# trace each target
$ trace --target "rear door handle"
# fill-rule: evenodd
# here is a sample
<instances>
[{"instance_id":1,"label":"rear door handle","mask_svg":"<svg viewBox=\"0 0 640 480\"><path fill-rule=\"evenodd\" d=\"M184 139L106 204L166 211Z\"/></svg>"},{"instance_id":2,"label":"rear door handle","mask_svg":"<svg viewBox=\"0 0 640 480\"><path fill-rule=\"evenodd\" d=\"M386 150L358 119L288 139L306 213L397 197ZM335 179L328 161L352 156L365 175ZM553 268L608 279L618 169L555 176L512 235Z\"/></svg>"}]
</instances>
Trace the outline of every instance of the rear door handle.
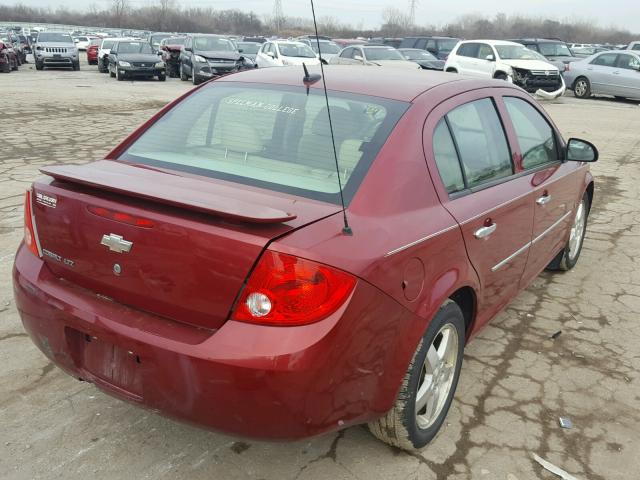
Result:
<instances>
[{"instance_id":1,"label":"rear door handle","mask_svg":"<svg viewBox=\"0 0 640 480\"><path fill-rule=\"evenodd\" d=\"M488 226L484 226L475 231L474 234L475 238L480 239L486 238L492 234L496 229L497 228L497 224L496 223L492 223L492 224Z\"/></svg>"},{"instance_id":2,"label":"rear door handle","mask_svg":"<svg viewBox=\"0 0 640 480\"><path fill-rule=\"evenodd\" d=\"M545 194L536 200L536 203L539 205L544 205L548 203L551 199L551 196L547 194Z\"/></svg>"}]
</instances>

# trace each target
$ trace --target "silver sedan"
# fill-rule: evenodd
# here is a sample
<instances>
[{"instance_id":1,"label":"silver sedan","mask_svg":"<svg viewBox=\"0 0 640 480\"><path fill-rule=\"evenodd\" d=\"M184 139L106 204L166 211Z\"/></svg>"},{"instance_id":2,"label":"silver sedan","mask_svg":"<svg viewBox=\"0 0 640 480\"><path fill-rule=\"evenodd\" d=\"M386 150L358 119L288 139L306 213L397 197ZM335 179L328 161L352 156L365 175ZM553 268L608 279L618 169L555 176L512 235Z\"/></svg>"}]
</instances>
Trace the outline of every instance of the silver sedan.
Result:
<instances>
[{"instance_id":1,"label":"silver sedan","mask_svg":"<svg viewBox=\"0 0 640 480\"><path fill-rule=\"evenodd\" d=\"M577 98L588 98L594 95L609 95L619 98L625 98L640 99L640 54L628 50L624 51L619 50L598 53L582 60L573 62L563 74L567 87L573 91Z\"/></svg>"}]
</instances>

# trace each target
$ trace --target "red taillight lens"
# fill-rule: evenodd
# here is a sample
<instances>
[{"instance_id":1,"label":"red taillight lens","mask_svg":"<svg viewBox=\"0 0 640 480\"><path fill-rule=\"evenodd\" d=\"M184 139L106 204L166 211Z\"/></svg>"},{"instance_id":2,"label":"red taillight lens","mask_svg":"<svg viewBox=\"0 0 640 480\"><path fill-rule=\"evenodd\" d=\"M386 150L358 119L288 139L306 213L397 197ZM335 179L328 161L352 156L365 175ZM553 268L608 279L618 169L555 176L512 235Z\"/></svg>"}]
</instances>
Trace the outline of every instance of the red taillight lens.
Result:
<instances>
[{"instance_id":1,"label":"red taillight lens","mask_svg":"<svg viewBox=\"0 0 640 480\"><path fill-rule=\"evenodd\" d=\"M35 227L35 222L32 210L32 205L31 190L27 190L25 195L24 216L24 243L31 252L38 257L42 257L38 239Z\"/></svg>"},{"instance_id":2,"label":"red taillight lens","mask_svg":"<svg viewBox=\"0 0 640 480\"><path fill-rule=\"evenodd\" d=\"M145 218L135 216L125 213L114 211L103 207L87 206L88 211L95 215L126 224L144 228L151 228L155 225L153 221Z\"/></svg>"},{"instance_id":3,"label":"red taillight lens","mask_svg":"<svg viewBox=\"0 0 640 480\"><path fill-rule=\"evenodd\" d=\"M289 326L309 324L323 319L336 311L349 297L356 283L356 278L346 272L314 262L278 252L266 251L259 261L241 294L231 318L235 320L268 325Z\"/></svg>"}]
</instances>

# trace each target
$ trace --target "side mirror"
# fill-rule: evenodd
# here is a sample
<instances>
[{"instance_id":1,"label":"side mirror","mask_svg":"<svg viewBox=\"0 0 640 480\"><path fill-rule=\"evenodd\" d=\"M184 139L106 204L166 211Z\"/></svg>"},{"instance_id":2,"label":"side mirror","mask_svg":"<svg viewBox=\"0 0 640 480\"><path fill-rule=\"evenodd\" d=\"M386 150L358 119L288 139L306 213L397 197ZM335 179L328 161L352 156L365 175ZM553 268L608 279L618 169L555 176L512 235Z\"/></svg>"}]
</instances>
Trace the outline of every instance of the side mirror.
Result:
<instances>
[{"instance_id":1,"label":"side mirror","mask_svg":"<svg viewBox=\"0 0 640 480\"><path fill-rule=\"evenodd\" d=\"M268 52L265 54L271 58L275 58L275 56L273 52Z\"/></svg>"},{"instance_id":2,"label":"side mirror","mask_svg":"<svg viewBox=\"0 0 640 480\"><path fill-rule=\"evenodd\" d=\"M193 52L193 51L192 47L184 47L184 50L189 52Z\"/></svg>"},{"instance_id":3,"label":"side mirror","mask_svg":"<svg viewBox=\"0 0 640 480\"><path fill-rule=\"evenodd\" d=\"M360 55L355 55L353 58L354 60L362 62L364 61L364 58Z\"/></svg>"},{"instance_id":4,"label":"side mirror","mask_svg":"<svg viewBox=\"0 0 640 480\"><path fill-rule=\"evenodd\" d=\"M494 62L495 60L495 58L493 54L490 54L485 57L485 58L487 61Z\"/></svg>"},{"instance_id":5,"label":"side mirror","mask_svg":"<svg viewBox=\"0 0 640 480\"><path fill-rule=\"evenodd\" d=\"M567 144L567 151L566 158L568 161L589 162L593 162L597 161L599 157L599 153L596 147L591 143L582 139L570 138Z\"/></svg>"}]
</instances>

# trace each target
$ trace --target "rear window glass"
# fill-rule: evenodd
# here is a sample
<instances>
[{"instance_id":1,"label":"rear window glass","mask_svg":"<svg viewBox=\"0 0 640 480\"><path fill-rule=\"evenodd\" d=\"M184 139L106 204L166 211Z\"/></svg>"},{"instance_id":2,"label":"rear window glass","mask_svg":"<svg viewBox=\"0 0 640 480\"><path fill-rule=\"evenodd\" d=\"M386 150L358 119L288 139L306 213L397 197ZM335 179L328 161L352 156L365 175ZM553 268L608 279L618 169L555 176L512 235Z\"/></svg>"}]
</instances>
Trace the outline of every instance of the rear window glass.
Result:
<instances>
[{"instance_id":1,"label":"rear window glass","mask_svg":"<svg viewBox=\"0 0 640 480\"><path fill-rule=\"evenodd\" d=\"M258 87L254 84L225 84L220 82L201 89L185 99L155 123L132 144L119 159L127 161L185 171L339 204L339 186L324 94L315 88L307 94L305 87ZM374 159L398 120L407 109L408 104L376 97L330 92L329 97L340 174L346 203L350 201Z\"/></svg>"}]
</instances>

